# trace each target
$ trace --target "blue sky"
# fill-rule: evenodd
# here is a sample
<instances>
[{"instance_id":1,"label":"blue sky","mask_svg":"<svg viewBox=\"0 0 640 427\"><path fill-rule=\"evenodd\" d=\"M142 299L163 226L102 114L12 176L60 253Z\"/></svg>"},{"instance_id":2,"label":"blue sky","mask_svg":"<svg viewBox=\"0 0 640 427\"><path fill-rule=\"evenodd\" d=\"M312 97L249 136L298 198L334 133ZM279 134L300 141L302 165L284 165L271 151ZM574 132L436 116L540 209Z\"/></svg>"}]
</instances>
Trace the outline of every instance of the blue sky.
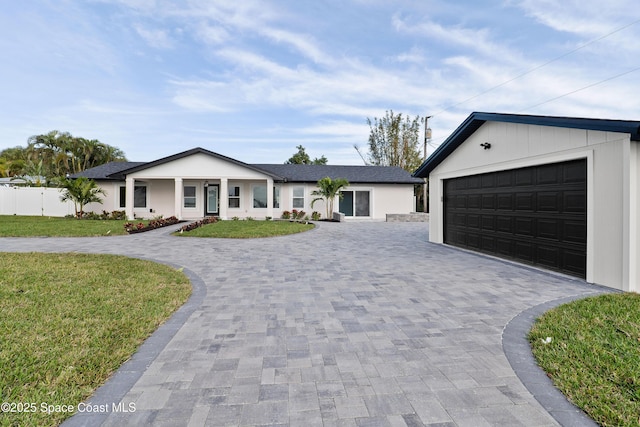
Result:
<instances>
[{"instance_id":1,"label":"blue sky","mask_svg":"<svg viewBox=\"0 0 640 427\"><path fill-rule=\"evenodd\" d=\"M302 145L312 157L326 156L331 164L363 164L353 145L366 151L369 128L365 119L384 116L386 110L416 116L432 115L433 145L437 146L473 111L571 116L640 120L640 11L635 0L459 0L175 0L28 0L5 2L0 19L1 149L26 144L28 137L56 129L117 146L133 161L149 161L198 146L250 163L283 163Z\"/></svg>"}]
</instances>

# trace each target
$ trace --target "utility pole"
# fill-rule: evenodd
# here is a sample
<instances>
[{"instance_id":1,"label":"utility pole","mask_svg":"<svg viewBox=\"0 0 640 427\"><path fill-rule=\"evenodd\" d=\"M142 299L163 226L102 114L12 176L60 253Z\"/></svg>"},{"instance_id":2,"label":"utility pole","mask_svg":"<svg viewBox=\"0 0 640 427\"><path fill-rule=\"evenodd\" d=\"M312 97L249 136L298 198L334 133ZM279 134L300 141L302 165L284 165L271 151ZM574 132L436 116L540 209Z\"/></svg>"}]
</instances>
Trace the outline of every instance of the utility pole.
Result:
<instances>
[{"instance_id":1,"label":"utility pole","mask_svg":"<svg viewBox=\"0 0 640 427\"><path fill-rule=\"evenodd\" d=\"M427 149L428 141L431 137L431 130L428 126L428 119L434 116L426 116L425 119L424 143L424 162L427 158ZM425 178L425 182L423 185L424 190L423 197L423 212L427 213L429 212L428 203L428 178Z\"/></svg>"},{"instance_id":2,"label":"utility pole","mask_svg":"<svg viewBox=\"0 0 640 427\"><path fill-rule=\"evenodd\" d=\"M431 135L431 129L428 128L428 119L432 118L434 116L426 116L425 119L424 143L424 157L423 161L427 159L427 149L428 139L430 139Z\"/></svg>"}]
</instances>

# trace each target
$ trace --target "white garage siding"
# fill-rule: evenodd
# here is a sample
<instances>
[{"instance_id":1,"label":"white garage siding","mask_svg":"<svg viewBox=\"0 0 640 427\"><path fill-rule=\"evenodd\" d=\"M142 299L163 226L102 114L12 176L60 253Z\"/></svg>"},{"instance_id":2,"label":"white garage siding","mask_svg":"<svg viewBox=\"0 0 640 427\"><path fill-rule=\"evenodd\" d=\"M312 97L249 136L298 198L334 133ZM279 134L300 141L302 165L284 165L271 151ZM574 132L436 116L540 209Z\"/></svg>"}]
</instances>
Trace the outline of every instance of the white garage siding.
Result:
<instances>
[{"instance_id":1,"label":"white garage siding","mask_svg":"<svg viewBox=\"0 0 640 427\"><path fill-rule=\"evenodd\" d=\"M623 290L639 291L637 267L639 259L640 238L638 227L640 203L637 193L640 188L640 174L638 170L640 155L636 141L631 141L630 134L622 133L493 121L486 121L429 173L430 185L430 241L443 243L443 186L446 179L495 171L581 159L587 159L587 281ZM479 145L487 142L491 144L490 150Z\"/></svg>"}]
</instances>

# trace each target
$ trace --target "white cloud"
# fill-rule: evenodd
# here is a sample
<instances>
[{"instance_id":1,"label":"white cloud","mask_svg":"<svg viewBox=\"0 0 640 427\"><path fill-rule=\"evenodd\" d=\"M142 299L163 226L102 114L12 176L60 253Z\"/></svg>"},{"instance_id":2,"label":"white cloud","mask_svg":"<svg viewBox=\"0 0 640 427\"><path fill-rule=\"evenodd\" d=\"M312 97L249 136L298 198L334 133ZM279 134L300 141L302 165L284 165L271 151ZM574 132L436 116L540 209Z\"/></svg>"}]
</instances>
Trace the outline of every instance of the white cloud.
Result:
<instances>
[{"instance_id":1,"label":"white cloud","mask_svg":"<svg viewBox=\"0 0 640 427\"><path fill-rule=\"evenodd\" d=\"M566 32L588 37L592 37L604 34L626 22L630 22L630 12L637 11L637 3L633 0L612 0L604 1L566 0L561 1L551 0L522 0L513 2L542 24L559 31Z\"/></svg>"},{"instance_id":2,"label":"white cloud","mask_svg":"<svg viewBox=\"0 0 640 427\"><path fill-rule=\"evenodd\" d=\"M166 49L171 48L175 45L173 41L167 30L151 29L144 28L142 25L138 24L135 27L136 32L152 47L158 49Z\"/></svg>"}]
</instances>

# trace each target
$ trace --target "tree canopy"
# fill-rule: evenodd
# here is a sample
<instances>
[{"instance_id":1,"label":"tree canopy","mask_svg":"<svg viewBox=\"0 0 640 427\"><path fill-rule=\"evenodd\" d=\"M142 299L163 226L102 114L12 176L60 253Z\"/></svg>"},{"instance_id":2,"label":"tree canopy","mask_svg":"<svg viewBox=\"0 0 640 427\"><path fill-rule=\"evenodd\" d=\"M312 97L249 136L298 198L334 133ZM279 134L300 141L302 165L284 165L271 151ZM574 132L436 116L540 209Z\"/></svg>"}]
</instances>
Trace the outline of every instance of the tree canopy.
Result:
<instances>
[{"instance_id":1,"label":"tree canopy","mask_svg":"<svg viewBox=\"0 0 640 427\"><path fill-rule=\"evenodd\" d=\"M412 119L408 115L396 114L390 109L383 118L366 119L370 127L368 160L371 165L392 166L398 166L412 173L419 167L423 160L420 150L419 136L422 122L423 124L425 119L418 116Z\"/></svg>"},{"instance_id":2,"label":"tree canopy","mask_svg":"<svg viewBox=\"0 0 640 427\"><path fill-rule=\"evenodd\" d=\"M319 158L311 159L302 145L298 145L296 148L298 149L298 152L294 154L291 158L286 161L285 164L307 164L326 165L328 161L326 157L323 155Z\"/></svg>"},{"instance_id":3,"label":"tree canopy","mask_svg":"<svg viewBox=\"0 0 640 427\"><path fill-rule=\"evenodd\" d=\"M0 152L0 176L10 177L15 176L31 176L35 173L41 174L48 182L64 177L68 174L73 174L112 161L126 161L124 153L119 149L94 139L90 140L82 137L75 137L67 132L60 132L55 130L45 134L31 136L28 140L27 147L16 147L6 149Z\"/></svg>"}]
</instances>

